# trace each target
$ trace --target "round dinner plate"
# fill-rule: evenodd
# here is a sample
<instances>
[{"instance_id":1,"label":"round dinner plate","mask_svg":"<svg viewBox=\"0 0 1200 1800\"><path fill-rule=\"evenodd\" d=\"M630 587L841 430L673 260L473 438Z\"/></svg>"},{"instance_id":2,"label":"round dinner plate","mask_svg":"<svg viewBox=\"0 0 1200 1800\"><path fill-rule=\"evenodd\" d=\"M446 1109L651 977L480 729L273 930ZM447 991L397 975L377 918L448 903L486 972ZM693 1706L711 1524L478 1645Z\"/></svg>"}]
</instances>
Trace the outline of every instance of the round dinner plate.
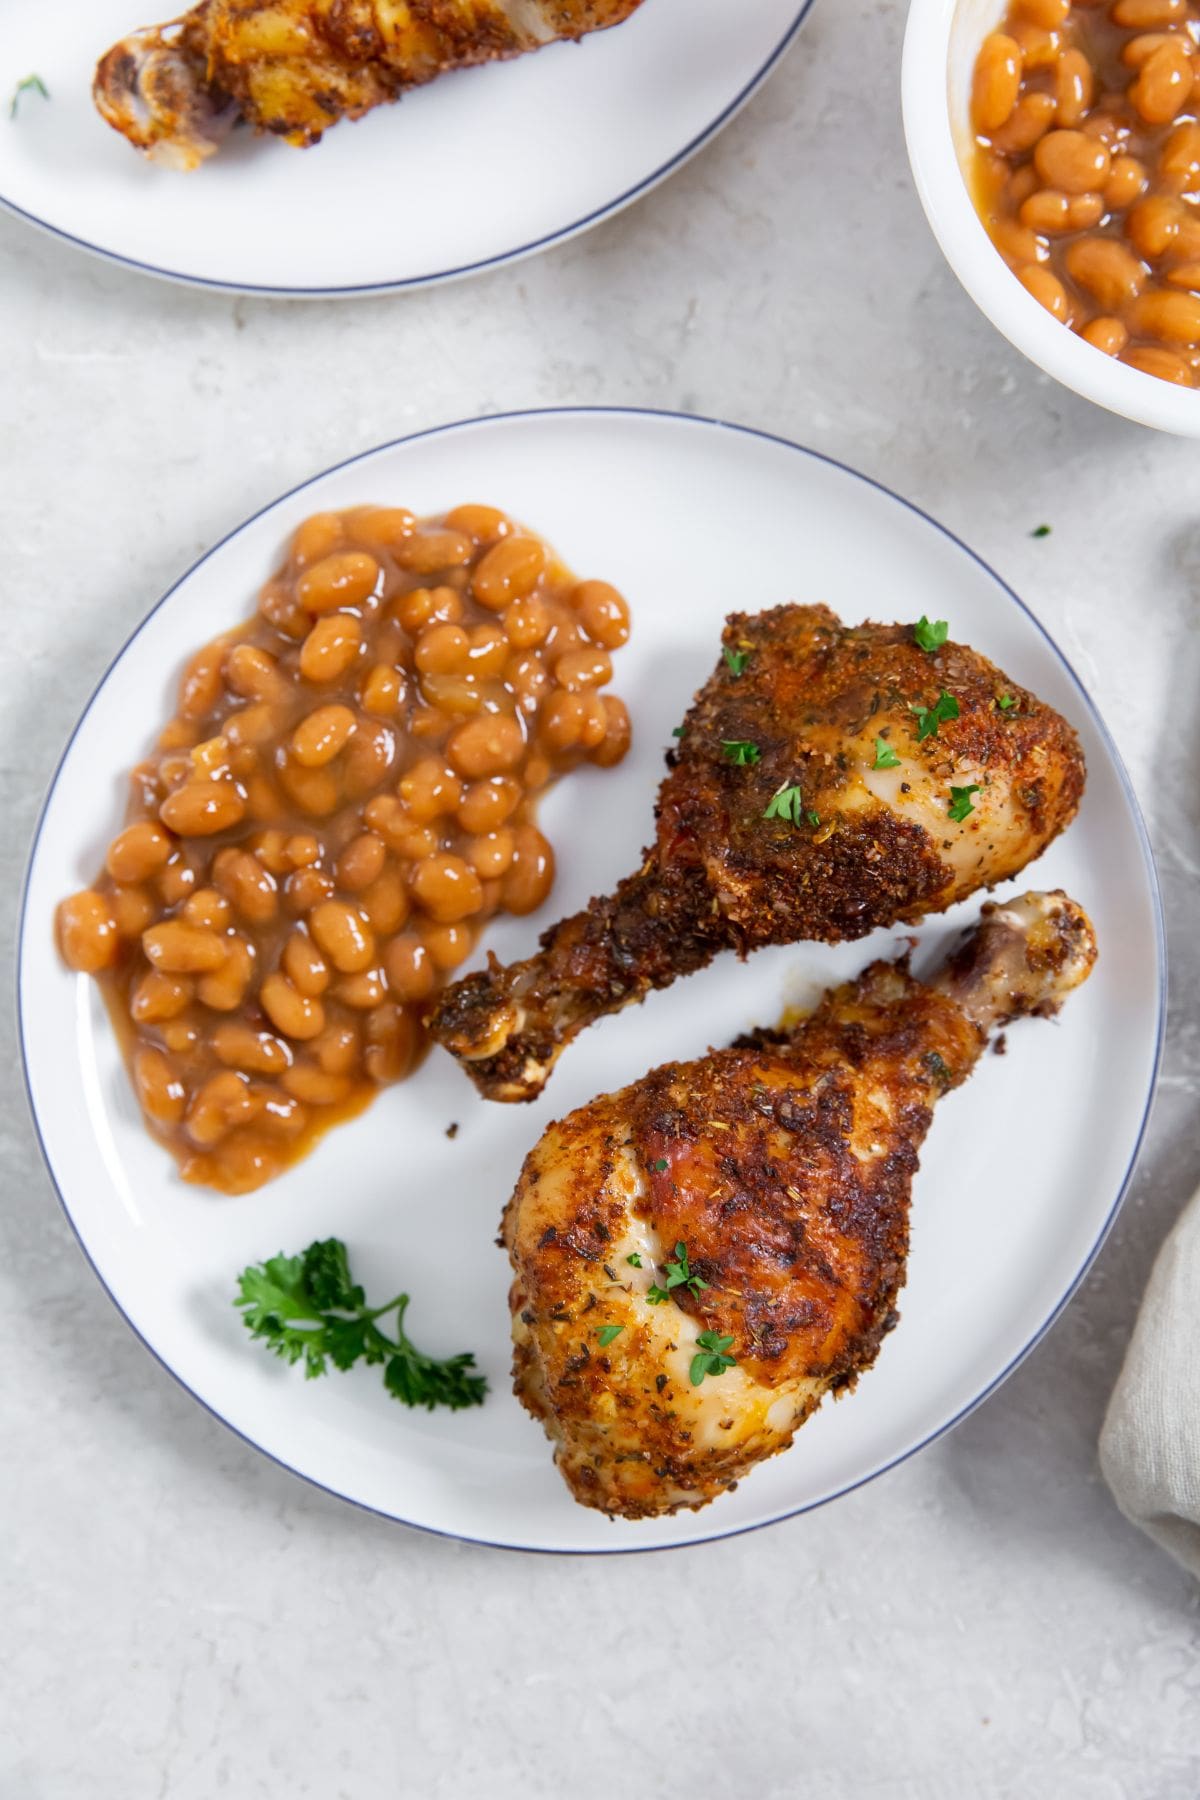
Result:
<instances>
[{"instance_id":1,"label":"round dinner plate","mask_svg":"<svg viewBox=\"0 0 1200 1800\"><path fill-rule=\"evenodd\" d=\"M501 64L450 74L357 122L339 124L309 151L240 130L197 172L181 174L150 165L101 119L90 99L94 66L107 47L156 16L173 17L172 0L44 0L41 5L0 8L1 203L59 236L148 273L225 289L302 296L338 296L417 286L468 274L533 253L596 224L656 185L720 130L767 76L799 28L813 0L649 0L623 25ZM51 98L27 90L9 120L9 97L31 72L41 77Z\"/></svg>"},{"instance_id":2,"label":"round dinner plate","mask_svg":"<svg viewBox=\"0 0 1200 1800\"><path fill-rule=\"evenodd\" d=\"M619 410L568 410L479 419L388 444L318 476L248 520L197 563L149 614L106 674L63 754L38 829L25 895L20 952L20 1014L29 1088L46 1158L70 1219L103 1284L146 1345L214 1414L278 1461L336 1494L409 1524L491 1544L554 1551L627 1551L713 1539L782 1518L846 1492L937 1437L993 1390L1044 1332L1084 1274L1119 1206L1147 1120L1163 1029L1163 941L1157 883L1139 810L1111 741L1086 692L1036 618L968 548L911 505L847 468L781 440L700 418ZM550 1120L670 1058L690 1057L782 1015L901 943L895 932L846 946L798 945L716 965L583 1034L533 1107L489 1105L440 1052L358 1118L331 1131L301 1165L257 1193L233 1200L187 1186L143 1127L95 984L61 966L51 932L57 900L92 879L123 816L125 772L151 745L188 652L246 616L296 524L312 511L381 502L436 513L468 499L496 504L546 535L577 574L611 580L629 597L635 629L614 676L634 719L634 750L617 771L580 770L547 797L541 819L558 853L558 884L541 916L498 923L485 939L503 958L526 952L551 918L577 909L634 867L646 841L670 732L711 670L725 613L795 600L828 602L845 620L936 618L1061 710L1080 731L1090 769L1086 799L1075 825L1008 892L1061 885L1089 909L1101 944L1097 972L1055 1023L1023 1021L937 1113L914 1188L911 1257L899 1324L853 1395L825 1407L779 1455L706 1510L643 1523L615 1522L575 1505L554 1468L547 1440L510 1393L506 1258L493 1239L523 1158ZM370 1296L412 1292L409 1330L436 1355L472 1348L492 1387L482 1409L456 1414L411 1413L387 1396L374 1368L307 1382L250 1340L231 1301L242 1266L330 1234L343 1237ZM925 926L916 966L978 914L978 899Z\"/></svg>"}]
</instances>

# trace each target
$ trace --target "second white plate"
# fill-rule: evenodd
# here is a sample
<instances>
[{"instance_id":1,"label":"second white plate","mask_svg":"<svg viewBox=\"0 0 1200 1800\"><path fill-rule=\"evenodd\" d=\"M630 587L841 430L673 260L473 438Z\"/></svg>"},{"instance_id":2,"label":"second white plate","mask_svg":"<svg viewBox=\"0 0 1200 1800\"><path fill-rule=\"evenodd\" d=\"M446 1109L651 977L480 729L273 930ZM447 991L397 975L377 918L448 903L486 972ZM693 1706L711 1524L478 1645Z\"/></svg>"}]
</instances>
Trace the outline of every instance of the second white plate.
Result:
<instances>
[{"instance_id":1,"label":"second white plate","mask_svg":"<svg viewBox=\"0 0 1200 1800\"><path fill-rule=\"evenodd\" d=\"M102 681L63 758L39 827L26 894L20 955L21 1023L31 1097L48 1162L73 1225L105 1286L143 1340L196 1396L253 1444L328 1490L400 1520L470 1539L543 1550L617 1551L695 1542L761 1525L842 1494L937 1436L992 1390L1048 1326L1086 1269L1117 1209L1146 1123L1164 1019L1161 915L1145 831L1116 753L1084 690L1036 620L986 566L927 517L853 472L781 441L694 418L583 410L482 420L391 444L319 476L250 520L195 566L152 612ZM560 858L553 913L574 911L633 867L649 835L664 746L713 661L725 613L794 599L827 601L845 620L939 618L1073 720L1086 750L1090 780L1080 818L1019 885L1067 888L1093 915L1101 949L1097 971L1055 1024L1026 1021L938 1111L915 1186L910 1269L898 1326L856 1392L807 1423L792 1447L704 1512L644 1523L611 1522L574 1504L553 1467L546 1439L510 1394L506 1259L493 1238L524 1155L550 1119L670 1058L694 1056L780 1014L897 946L892 934L835 949L812 944L732 957L586 1033L564 1058L544 1098L531 1108L488 1105L441 1054L358 1119L331 1132L307 1161L261 1192L233 1201L185 1186L142 1125L95 986L60 965L51 934L57 900L92 878L123 813L124 773L152 741L187 653L248 614L292 527L314 509L397 502L430 513L470 499L495 503L547 535L578 574L612 579L630 599L635 635L617 659L615 684L633 713L635 749L617 772L581 771L549 798L542 817ZM375 1369L308 1383L249 1340L230 1301L242 1266L331 1233L345 1238L370 1293L413 1292L412 1333L438 1355L473 1348L493 1388L479 1412L413 1415L386 1397ZM504 922L486 937L502 957L531 947L546 918ZM926 944L942 941L978 912L978 899L926 927Z\"/></svg>"},{"instance_id":2,"label":"second white plate","mask_svg":"<svg viewBox=\"0 0 1200 1800\"><path fill-rule=\"evenodd\" d=\"M172 16L172 0L42 0L42 5L0 8L1 204L77 244L151 274L234 290L328 297L415 286L467 275L535 252L598 223L656 185L726 124L774 66L802 22L813 0L650 0L625 24L503 64L449 75L356 123L342 123L306 152L241 130L201 169L186 176L149 165L99 117L90 99L94 65L106 48L155 15ZM27 91L10 121L7 99L32 71L42 77L51 99Z\"/></svg>"}]
</instances>

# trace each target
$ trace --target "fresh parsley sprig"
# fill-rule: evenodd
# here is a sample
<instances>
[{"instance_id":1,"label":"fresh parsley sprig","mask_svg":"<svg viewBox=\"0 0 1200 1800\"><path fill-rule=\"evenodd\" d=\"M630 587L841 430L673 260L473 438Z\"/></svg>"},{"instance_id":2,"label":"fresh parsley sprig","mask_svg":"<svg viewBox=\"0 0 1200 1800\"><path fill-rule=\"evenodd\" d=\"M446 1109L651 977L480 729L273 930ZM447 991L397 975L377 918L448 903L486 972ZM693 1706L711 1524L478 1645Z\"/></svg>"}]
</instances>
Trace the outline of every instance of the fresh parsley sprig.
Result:
<instances>
[{"instance_id":1,"label":"fresh parsley sprig","mask_svg":"<svg viewBox=\"0 0 1200 1800\"><path fill-rule=\"evenodd\" d=\"M801 823L806 822L815 828L820 826L820 815L815 811L804 807L801 788L796 785L789 785L778 791L771 799L762 816L766 820L779 818L787 821L798 827Z\"/></svg>"},{"instance_id":2,"label":"fresh parsley sprig","mask_svg":"<svg viewBox=\"0 0 1200 1800\"><path fill-rule=\"evenodd\" d=\"M954 822L963 822L975 809L971 796L980 791L980 784L972 784L968 786L950 786L951 802L948 808L948 815Z\"/></svg>"},{"instance_id":3,"label":"fresh parsley sprig","mask_svg":"<svg viewBox=\"0 0 1200 1800\"><path fill-rule=\"evenodd\" d=\"M1010 694L1005 694L997 697L996 704L999 710L1006 713L1014 710L1018 704L1016 698Z\"/></svg>"},{"instance_id":4,"label":"fresh parsley sprig","mask_svg":"<svg viewBox=\"0 0 1200 1800\"><path fill-rule=\"evenodd\" d=\"M721 740L726 759L737 766L750 766L758 763L761 757L760 748L753 742L746 740Z\"/></svg>"},{"instance_id":5,"label":"fresh parsley sprig","mask_svg":"<svg viewBox=\"0 0 1200 1800\"><path fill-rule=\"evenodd\" d=\"M408 1406L463 1408L482 1404L488 1389L485 1377L470 1372L476 1360L470 1352L439 1361L418 1350L403 1330L409 1296L403 1293L380 1308L366 1308L364 1289L352 1280L345 1243L334 1238L312 1242L302 1254L290 1257L281 1254L243 1270L235 1303L250 1334L291 1365L303 1360L307 1379L325 1374L329 1363L344 1371L356 1363L383 1364L383 1383L392 1396ZM394 1337L382 1331L377 1321L395 1311Z\"/></svg>"},{"instance_id":6,"label":"fresh parsley sprig","mask_svg":"<svg viewBox=\"0 0 1200 1800\"><path fill-rule=\"evenodd\" d=\"M890 745L880 736L875 737L875 759L872 767L877 770L896 768L900 766L901 759Z\"/></svg>"},{"instance_id":7,"label":"fresh parsley sprig","mask_svg":"<svg viewBox=\"0 0 1200 1800\"><path fill-rule=\"evenodd\" d=\"M746 668L751 654L750 650L734 650L726 646L723 650L723 659L735 678L740 677Z\"/></svg>"},{"instance_id":8,"label":"fresh parsley sprig","mask_svg":"<svg viewBox=\"0 0 1200 1800\"><path fill-rule=\"evenodd\" d=\"M598 1329L596 1335L601 1348L608 1348L625 1329L624 1324L608 1324Z\"/></svg>"},{"instance_id":9,"label":"fresh parsley sprig","mask_svg":"<svg viewBox=\"0 0 1200 1800\"><path fill-rule=\"evenodd\" d=\"M648 1289L646 1297L651 1305L661 1304L670 1298L674 1290L684 1286L695 1295L709 1288L710 1284L697 1274L691 1271L686 1243L680 1241L675 1244L675 1259L666 1264L666 1282L664 1287L656 1283Z\"/></svg>"},{"instance_id":10,"label":"fresh parsley sprig","mask_svg":"<svg viewBox=\"0 0 1200 1800\"><path fill-rule=\"evenodd\" d=\"M944 620L931 621L923 614L921 620L913 627L914 639L920 649L930 654L946 643L948 636L948 622Z\"/></svg>"},{"instance_id":11,"label":"fresh parsley sprig","mask_svg":"<svg viewBox=\"0 0 1200 1800\"><path fill-rule=\"evenodd\" d=\"M918 743L937 734L940 724L960 717L960 707L956 698L943 689L933 707L928 708L914 704L908 709L916 715Z\"/></svg>"},{"instance_id":12,"label":"fresh parsley sprig","mask_svg":"<svg viewBox=\"0 0 1200 1800\"><path fill-rule=\"evenodd\" d=\"M727 1353L734 1342L732 1335L719 1335L711 1330L700 1333L697 1338L697 1352L692 1358L690 1366L690 1378L692 1385L699 1386L707 1376L715 1376L736 1365L737 1359Z\"/></svg>"},{"instance_id":13,"label":"fresh parsley sprig","mask_svg":"<svg viewBox=\"0 0 1200 1800\"><path fill-rule=\"evenodd\" d=\"M18 115L19 106L23 95L28 92L35 92L47 102L50 98L49 91L41 77L35 72L18 81L10 99L9 110L10 120L15 120Z\"/></svg>"}]
</instances>

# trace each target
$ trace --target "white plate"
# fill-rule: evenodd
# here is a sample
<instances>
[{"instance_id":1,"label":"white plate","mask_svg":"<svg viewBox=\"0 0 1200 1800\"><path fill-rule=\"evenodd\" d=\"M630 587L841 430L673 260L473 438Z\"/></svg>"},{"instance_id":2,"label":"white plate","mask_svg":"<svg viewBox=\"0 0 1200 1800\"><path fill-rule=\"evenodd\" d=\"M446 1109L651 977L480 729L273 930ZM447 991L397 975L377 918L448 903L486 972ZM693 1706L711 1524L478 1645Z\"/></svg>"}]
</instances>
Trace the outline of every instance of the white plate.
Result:
<instances>
[{"instance_id":1,"label":"white plate","mask_svg":"<svg viewBox=\"0 0 1200 1800\"><path fill-rule=\"evenodd\" d=\"M775 66L813 0L649 0L623 25L496 66L449 75L356 123L341 124L308 152L240 130L201 170L187 176L150 166L98 116L90 97L97 57L133 28L184 9L179 0L43 0L43 4L0 8L1 203L64 238L151 274L239 291L331 296L409 287L464 275L535 252L598 223L664 179L725 125ZM16 82L35 70L52 95L23 94L15 123L6 114Z\"/></svg>"},{"instance_id":2,"label":"white plate","mask_svg":"<svg viewBox=\"0 0 1200 1800\"><path fill-rule=\"evenodd\" d=\"M1002 1380L1052 1321L1093 1257L1118 1207L1147 1119L1164 1019L1161 915L1150 849L1126 776L1087 695L1035 618L973 554L923 514L850 470L779 440L703 420L629 411L562 411L479 420L387 445L317 477L246 523L201 560L157 606L120 654L83 716L59 768L36 836L20 948L20 1005L29 1087L48 1164L87 1255L127 1320L180 1381L249 1442L328 1490L407 1523L496 1545L607 1552L679 1544L741 1531L818 1504L866 1480L946 1430ZM550 1119L670 1058L701 1054L893 949L892 934L838 949L808 945L731 958L584 1034L533 1108L488 1105L440 1053L358 1120L333 1131L306 1162L260 1193L231 1201L185 1186L142 1126L95 986L60 966L50 931L56 901L91 878L123 813L123 773L149 745L187 652L248 614L292 527L310 511L371 501L435 512L469 498L494 502L545 533L579 574L609 578L629 595L636 629L615 677L635 720L635 750L619 771L576 774L543 808L561 871L545 917L501 924L487 940L503 957L529 948L548 918L580 906L632 867L646 840L669 732L710 670L725 612L798 598L825 600L846 619L936 617L1064 712L1080 730L1089 763L1088 793L1079 820L1019 885L1063 886L1091 911L1102 948L1097 972L1056 1023L1023 1022L938 1113L915 1188L910 1269L900 1323L854 1396L823 1408L794 1445L704 1512L649 1523L613 1523L574 1504L553 1467L547 1442L508 1389L507 1261L492 1239L524 1154ZM307 1383L250 1341L229 1301L242 1265L330 1233L344 1237L371 1295L412 1288L412 1332L439 1354L472 1347L493 1385L484 1409L456 1415L411 1414L386 1397L374 1369ZM979 910L975 901L927 927L925 943L941 941Z\"/></svg>"}]
</instances>

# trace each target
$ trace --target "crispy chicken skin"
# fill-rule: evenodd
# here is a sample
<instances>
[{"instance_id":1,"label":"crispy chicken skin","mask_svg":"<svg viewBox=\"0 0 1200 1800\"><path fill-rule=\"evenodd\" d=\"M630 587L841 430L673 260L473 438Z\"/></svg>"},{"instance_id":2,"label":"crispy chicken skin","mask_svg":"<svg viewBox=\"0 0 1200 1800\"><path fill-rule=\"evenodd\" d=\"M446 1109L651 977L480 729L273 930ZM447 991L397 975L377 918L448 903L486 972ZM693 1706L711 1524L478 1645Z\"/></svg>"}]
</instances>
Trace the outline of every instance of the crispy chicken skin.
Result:
<instances>
[{"instance_id":1,"label":"crispy chicken skin","mask_svg":"<svg viewBox=\"0 0 1200 1800\"><path fill-rule=\"evenodd\" d=\"M215 151L238 118L300 146L312 145L341 118L354 118L449 70L516 56L555 40L572 39L624 22L642 0L205 0L172 24L138 30L108 51L98 65L93 89L97 107L108 122L154 160L179 169L193 169Z\"/></svg>"},{"instance_id":2,"label":"crispy chicken skin","mask_svg":"<svg viewBox=\"0 0 1200 1800\"><path fill-rule=\"evenodd\" d=\"M949 643L930 654L918 647L910 625L846 627L824 606L789 605L727 620L722 659L688 714L656 806L657 835L640 868L611 894L547 931L533 959L466 977L445 990L432 1016L433 1035L458 1058L486 1098L509 1102L536 1098L565 1045L586 1025L707 964L717 953L812 939L833 942L857 938L880 926L914 921L1018 873L1072 820L1082 795L1086 770L1077 737L1063 718L967 646ZM917 707L933 708L945 690L960 710L921 741ZM952 787L977 787L965 818L951 817ZM786 816L766 817L776 795L798 790ZM740 743L760 752L755 762L734 761ZM880 741L897 763L878 768Z\"/></svg>"},{"instance_id":3,"label":"crispy chicken skin","mask_svg":"<svg viewBox=\"0 0 1200 1800\"><path fill-rule=\"evenodd\" d=\"M613 1515L640 1518L700 1507L731 1487L762 1459L784 1449L827 1392L852 1388L897 1320L896 1297L905 1277L911 1183L936 1101L968 1077L991 1030L1024 1013L1051 1014L1092 969L1096 945L1085 913L1059 892L984 907L981 921L929 986L912 978L905 961L873 963L858 980L829 992L814 1015L791 1033L764 1033L693 1063L669 1064L551 1126L528 1157L502 1224L512 1267L515 1392L553 1440L557 1464L576 1500ZM695 1382L691 1365L701 1333L727 1340L736 1365ZM700 1288L676 1285L658 1305L647 1297L653 1283L662 1288L681 1243Z\"/></svg>"}]
</instances>

